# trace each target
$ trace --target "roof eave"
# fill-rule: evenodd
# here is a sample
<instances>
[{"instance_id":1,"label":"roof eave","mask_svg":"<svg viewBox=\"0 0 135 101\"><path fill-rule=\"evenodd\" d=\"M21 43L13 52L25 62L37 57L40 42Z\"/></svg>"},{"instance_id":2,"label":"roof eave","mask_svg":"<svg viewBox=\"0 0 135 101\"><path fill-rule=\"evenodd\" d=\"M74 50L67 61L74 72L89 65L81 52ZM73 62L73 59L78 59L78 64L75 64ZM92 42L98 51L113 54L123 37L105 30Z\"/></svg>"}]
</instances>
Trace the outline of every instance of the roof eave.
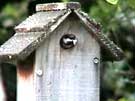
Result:
<instances>
[{"instance_id":1,"label":"roof eave","mask_svg":"<svg viewBox=\"0 0 135 101\"><path fill-rule=\"evenodd\" d=\"M81 11L76 11L76 10L74 11L77 16L78 16L82 23L88 30L92 35L98 42L100 44L101 50L103 49L107 50L110 54L111 58L111 60L115 61L119 61L123 59L124 57L124 53L117 45L112 42L114 41L109 40L105 35L101 33L101 29L100 24L95 22L95 21L90 19L87 14Z\"/></svg>"},{"instance_id":2,"label":"roof eave","mask_svg":"<svg viewBox=\"0 0 135 101\"><path fill-rule=\"evenodd\" d=\"M17 34L18 33L22 33L35 32L45 32L39 36L37 40L34 41L24 49L20 52L15 54L7 54L9 53L5 54L0 54L0 61L6 61L19 60L23 60L28 56L36 49L39 47L42 42L44 42L44 41L57 27L70 15L71 11L69 9L65 14L58 19L57 20L57 21L50 26L49 26L47 30L42 29L42 31L40 27L39 30L37 27L35 31L34 29L36 28L33 28L28 30L24 29L26 30L18 29L16 29Z\"/></svg>"}]
</instances>

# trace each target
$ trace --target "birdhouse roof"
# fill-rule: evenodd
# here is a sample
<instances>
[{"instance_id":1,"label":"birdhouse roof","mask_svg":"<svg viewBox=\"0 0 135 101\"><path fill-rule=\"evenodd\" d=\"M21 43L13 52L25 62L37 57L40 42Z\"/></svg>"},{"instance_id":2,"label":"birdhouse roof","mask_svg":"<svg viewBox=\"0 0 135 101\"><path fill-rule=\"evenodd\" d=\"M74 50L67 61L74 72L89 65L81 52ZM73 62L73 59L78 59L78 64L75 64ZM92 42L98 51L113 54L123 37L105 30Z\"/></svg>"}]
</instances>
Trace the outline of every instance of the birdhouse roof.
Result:
<instances>
[{"instance_id":1,"label":"birdhouse roof","mask_svg":"<svg viewBox=\"0 0 135 101\"><path fill-rule=\"evenodd\" d=\"M58 3L44 4L40 4L36 6L37 13L36 13L31 16L30 16L20 24L19 25L15 27L16 34L13 36L0 47L0 60L20 59L24 59L29 55L38 47L39 47L42 42L63 22L68 16L72 16L71 13L77 15L77 16L80 20L82 23L87 29L94 37L98 42L100 44L101 48L105 49L110 55L113 60L121 60L123 57L123 53L121 49L115 44L111 41L103 34L102 35L100 25L90 18L89 17L88 15L80 10L80 4L75 2L70 2L72 3Z\"/></svg>"}]
</instances>

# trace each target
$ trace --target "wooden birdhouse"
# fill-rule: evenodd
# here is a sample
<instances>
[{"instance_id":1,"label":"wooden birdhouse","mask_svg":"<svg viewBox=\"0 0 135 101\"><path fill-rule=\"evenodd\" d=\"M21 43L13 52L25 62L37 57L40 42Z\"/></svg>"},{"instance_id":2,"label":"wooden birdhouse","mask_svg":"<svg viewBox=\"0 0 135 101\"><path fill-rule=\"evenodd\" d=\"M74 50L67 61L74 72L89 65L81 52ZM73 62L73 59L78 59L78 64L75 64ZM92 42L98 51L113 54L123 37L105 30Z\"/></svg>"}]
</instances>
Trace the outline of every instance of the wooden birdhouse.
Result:
<instances>
[{"instance_id":1,"label":"wooden birdhouse","mask_svg":"<svg viewBox=\"0 0 135 101\"><path fill-rule=\"evenodd\" d=\"M38 4L36 7L36 13L29 17L20 24L15 27L16 34L12 37L0 47L0 61L13 61L16 63L17 71L17 101L99 101L99 85L100 79L99 75L100 71L100 64L102 53L107 52L112 60L121 60L123 57L123 53L121 49L111 41L102 34L101 31L100 25L90 18L89 18L87 14L80 10L80 4L76 2L72 2L68 3L60 3Z\"/></svg>"}]
</instances>

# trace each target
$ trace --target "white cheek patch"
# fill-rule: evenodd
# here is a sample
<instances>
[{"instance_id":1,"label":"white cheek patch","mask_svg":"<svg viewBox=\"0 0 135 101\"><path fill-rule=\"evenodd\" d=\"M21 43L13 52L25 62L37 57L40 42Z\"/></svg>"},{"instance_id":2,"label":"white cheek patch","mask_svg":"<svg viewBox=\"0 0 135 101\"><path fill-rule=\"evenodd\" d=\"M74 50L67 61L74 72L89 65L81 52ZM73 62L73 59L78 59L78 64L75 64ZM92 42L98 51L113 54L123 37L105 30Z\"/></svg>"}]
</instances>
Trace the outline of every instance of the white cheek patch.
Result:
<instances>
[{"instance_id":1,"label":"white cheek patch","mask_svg":"<svg viewBox=\"0 0 135 101\"><path fill-rule=\"evenodd\" d=\"M74 41L73 39L73 44L76 45L78 41L76 38Z\"/></svg>"}]
</instances>

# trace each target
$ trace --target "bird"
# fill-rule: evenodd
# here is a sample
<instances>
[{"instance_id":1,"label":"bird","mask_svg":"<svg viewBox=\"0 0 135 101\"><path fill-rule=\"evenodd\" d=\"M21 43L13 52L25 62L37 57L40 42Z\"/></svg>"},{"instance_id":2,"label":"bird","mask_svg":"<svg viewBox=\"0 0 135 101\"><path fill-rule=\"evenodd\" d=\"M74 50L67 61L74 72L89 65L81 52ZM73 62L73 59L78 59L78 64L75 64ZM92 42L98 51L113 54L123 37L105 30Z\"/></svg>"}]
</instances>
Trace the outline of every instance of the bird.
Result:
<instances>
[{"instance_id":1,"label":"bird","mask_svg":"<svg viewBox=\"0 0 135 101\"><path fill-rule=\"evenodd\" d=\"M67 34L63 35L60 41L60 44L62 48L67 49L72 48L76 45L78 40L77 39L75 35L73 34Z\"/></svg>"}]
</instances>

